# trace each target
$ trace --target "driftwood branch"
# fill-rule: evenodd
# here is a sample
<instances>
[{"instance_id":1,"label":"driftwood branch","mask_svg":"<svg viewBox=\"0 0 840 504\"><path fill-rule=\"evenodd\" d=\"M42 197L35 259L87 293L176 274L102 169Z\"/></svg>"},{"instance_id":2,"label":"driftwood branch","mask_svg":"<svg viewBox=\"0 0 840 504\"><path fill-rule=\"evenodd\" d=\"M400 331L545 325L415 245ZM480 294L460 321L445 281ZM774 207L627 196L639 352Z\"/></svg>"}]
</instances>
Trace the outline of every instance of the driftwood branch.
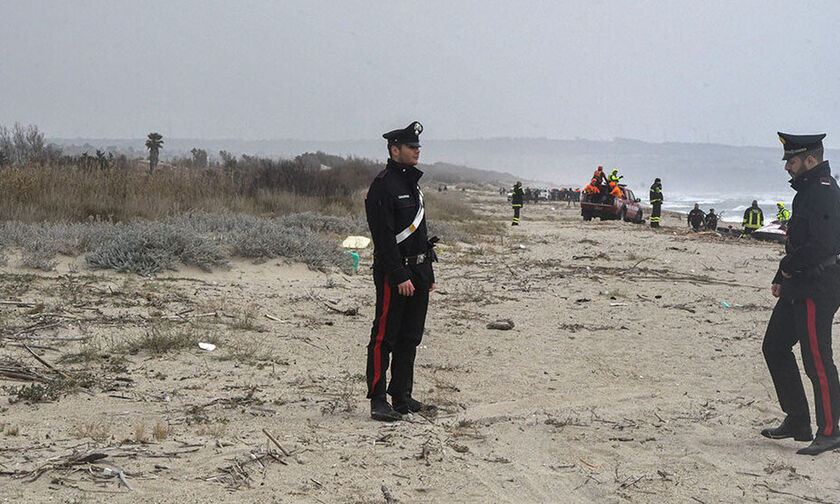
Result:
<instances>
[{"instance_id":1,"label":"driftwood branch","mask_svg":"<svg viewBox=\"0 0 840 504\"><path fill-rule=\"evenodd\" d=\"M73 380L72 377L59 370L55 368L34 352L30 347L25 344L21 345L40 363L49 369L53 371L58 374L64 378L69 380Z\"/></svg>"}]
</instances>

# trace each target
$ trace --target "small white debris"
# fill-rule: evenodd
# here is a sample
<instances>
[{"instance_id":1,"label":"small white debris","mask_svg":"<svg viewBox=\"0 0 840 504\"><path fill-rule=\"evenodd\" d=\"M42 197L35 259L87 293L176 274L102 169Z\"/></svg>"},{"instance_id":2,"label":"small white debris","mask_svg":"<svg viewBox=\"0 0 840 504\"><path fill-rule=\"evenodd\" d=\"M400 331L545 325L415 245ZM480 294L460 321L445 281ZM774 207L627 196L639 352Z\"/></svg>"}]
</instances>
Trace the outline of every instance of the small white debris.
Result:
<instances>
[{"instance_id":1,"label":"small white debris","mask_svg":"<svg viewBox=\"0 0 840 504\"><path fill-rule=\"evenodd\" d=\"M199 342L198 345L201 349L208 351L212 351L216 349L216 345L209 343L203 342Z\"/></svg>"}]
</instances>

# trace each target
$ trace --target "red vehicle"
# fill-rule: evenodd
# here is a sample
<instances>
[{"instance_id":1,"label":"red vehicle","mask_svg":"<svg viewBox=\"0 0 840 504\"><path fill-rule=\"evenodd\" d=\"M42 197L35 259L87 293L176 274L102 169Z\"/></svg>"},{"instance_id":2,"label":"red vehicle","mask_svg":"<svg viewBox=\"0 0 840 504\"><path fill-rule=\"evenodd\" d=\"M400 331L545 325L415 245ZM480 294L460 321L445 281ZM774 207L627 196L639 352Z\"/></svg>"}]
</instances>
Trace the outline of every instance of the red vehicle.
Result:
<instances>
[{"instance_id":1,"label":"red vehicle","mask_svg":"<svg viewBox=\"0 0 840 504\"><path fill-rule=\"evenodd\" d=\"M602 186L602 194L588 194L582 192L580 201L581 207L581 215L585 221L590 221L593 217L597 217L602 220L619 219L630 222L640 223L644 222L642 209L640 203L640 199L635 197L634 193L624 185L618 185L623 193L622 197L616 197L606 194L605 186Z\"/></svg>"}]
</instances>

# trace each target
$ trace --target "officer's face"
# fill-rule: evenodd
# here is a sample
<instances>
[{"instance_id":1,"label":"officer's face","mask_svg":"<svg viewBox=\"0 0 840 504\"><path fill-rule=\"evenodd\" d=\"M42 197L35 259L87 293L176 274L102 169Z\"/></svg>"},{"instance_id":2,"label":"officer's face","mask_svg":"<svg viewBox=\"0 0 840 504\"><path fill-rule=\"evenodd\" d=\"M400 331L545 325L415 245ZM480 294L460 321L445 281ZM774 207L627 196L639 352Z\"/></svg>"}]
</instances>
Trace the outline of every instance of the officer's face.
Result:
<instances>
[{"instance_id":1,"label":"officer's face","mask_svg":"<svg viewBox=\"0 0 840 504\"><path fill-rule=\"evenodd\" d=\"M804 163L801 157L797 156L794 156L787 160L785 165L785 169L793 179L797 177L806 171Z\"/></svg>"},{"instance_id":2,"label":"officer's face","mask_svg":"<svg viewBox=\"0 0 840 504\"><path fill-rule=\"evenodd\" d=\"M395 160L400 163L411 165L415 165L419 163L420 147L413 147L406 145L395 146L396 153Z\"/></svg>"},{"instance_id":3,"label":"officer's face","mask_svg":"<svg viewBox=\"0 0 840 504\"><path fill-rule=\"evenodd\" d=\"M805 158L798 156L794 156L788 160L785 165L785 169L790 174L792 178L796 178L811 169L818 164L818 163L814 157L809 155Z\"/></svg>"}]
</instances>

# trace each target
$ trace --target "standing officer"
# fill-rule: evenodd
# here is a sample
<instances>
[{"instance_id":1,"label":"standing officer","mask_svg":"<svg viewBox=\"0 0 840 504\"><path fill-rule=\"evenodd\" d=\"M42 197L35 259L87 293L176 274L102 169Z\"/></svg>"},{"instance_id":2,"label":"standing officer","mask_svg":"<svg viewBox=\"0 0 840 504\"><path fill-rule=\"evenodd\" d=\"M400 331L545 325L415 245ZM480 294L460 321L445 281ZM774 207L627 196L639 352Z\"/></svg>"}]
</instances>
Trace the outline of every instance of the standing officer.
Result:
<instances>
[{"instance_id":1,"label":"standing officer","mask_svg":"<svg viewBox=\"0 0 840 504\"><path fill-rule=\"evenodd\" d=\"M822 140L826 134L802 136L778 133L784 147L785 168L791 176L791 185L797 193L793 201L793 213L789 224L785 258L781 259L778 270L771 287L772 295L778 299L769 321L762 348L785 419L778 427L763 429L760 434L771 439L793 438L798 441L811 441L812 435L808 403L792 348L798 341L806 373L813 385L817 431L816 437L809 446L798 450L799 454L814 455L840 447L838 420L840 413L840 385L832 354L831 328L834 315L840 305L840 267L837 256L840 251L840 189L831 174L828 161L823 161Z\"/></svg>"},{"instance_id":2,"label":"standing officer","mask_svg":"<svg viewBox=\"0 0 840 504\"><path fill-rule=\"evenodd\" d=\"M744 234L748 235L763 226L763 213L756 200L753 200L751 207L747 208L744 214L743 220Z\"/></svg>"},{"instance_id":3,"label":"standing officer","mask_svg":"<svg viewBox=\"0 0 840 504\"><path fill-rule=\"evenodd\" d=\"M650 220L650 227L655 228L661 227L660 226L661 207L664 199L662 191L661 182L661 178L656 178L650 189L649 200L653 208Z\"/></svg>"},{"instance_id":4,"label":"standing officer","mask_svg":"<svg viewBox=\"0 0 840 504\"><path fill-rule=\"evenodd\" d=\"M514 213L513 219L511 225L514 226L518 226L520 218L520 211L522 207L524 199L524 193L521 181L517 181L513 189L511 197L511 203Z\"/></svg>"},{"instance_id":5,"label":"standing officer","mask_svg":"<svg viewBox=\"0 0 840 504\"><path fill-rule=\"evenodd\" d=\"M393 421L401 419L400 415L432 408L412 398L414 362L417 348L423 335L429 295L435 289L435 279L431 262L435 257L433 246L437 239L428 240L423 197L418 185L422 172L416 168L420 152L419 135L422 131L422 125L415 121L403 129L391 131L382 135L386 139L390 157L384 170L375 177L365 198L366 216L374 244L373 276L376 289L376 307L367 354L367 373L368 397L371 401L371 418L382 421ZM386 373L389 366L389 354L392 358L391 380L387 392L392 398L393 406L386 400Z\"/></svg>"}]
</instances>

